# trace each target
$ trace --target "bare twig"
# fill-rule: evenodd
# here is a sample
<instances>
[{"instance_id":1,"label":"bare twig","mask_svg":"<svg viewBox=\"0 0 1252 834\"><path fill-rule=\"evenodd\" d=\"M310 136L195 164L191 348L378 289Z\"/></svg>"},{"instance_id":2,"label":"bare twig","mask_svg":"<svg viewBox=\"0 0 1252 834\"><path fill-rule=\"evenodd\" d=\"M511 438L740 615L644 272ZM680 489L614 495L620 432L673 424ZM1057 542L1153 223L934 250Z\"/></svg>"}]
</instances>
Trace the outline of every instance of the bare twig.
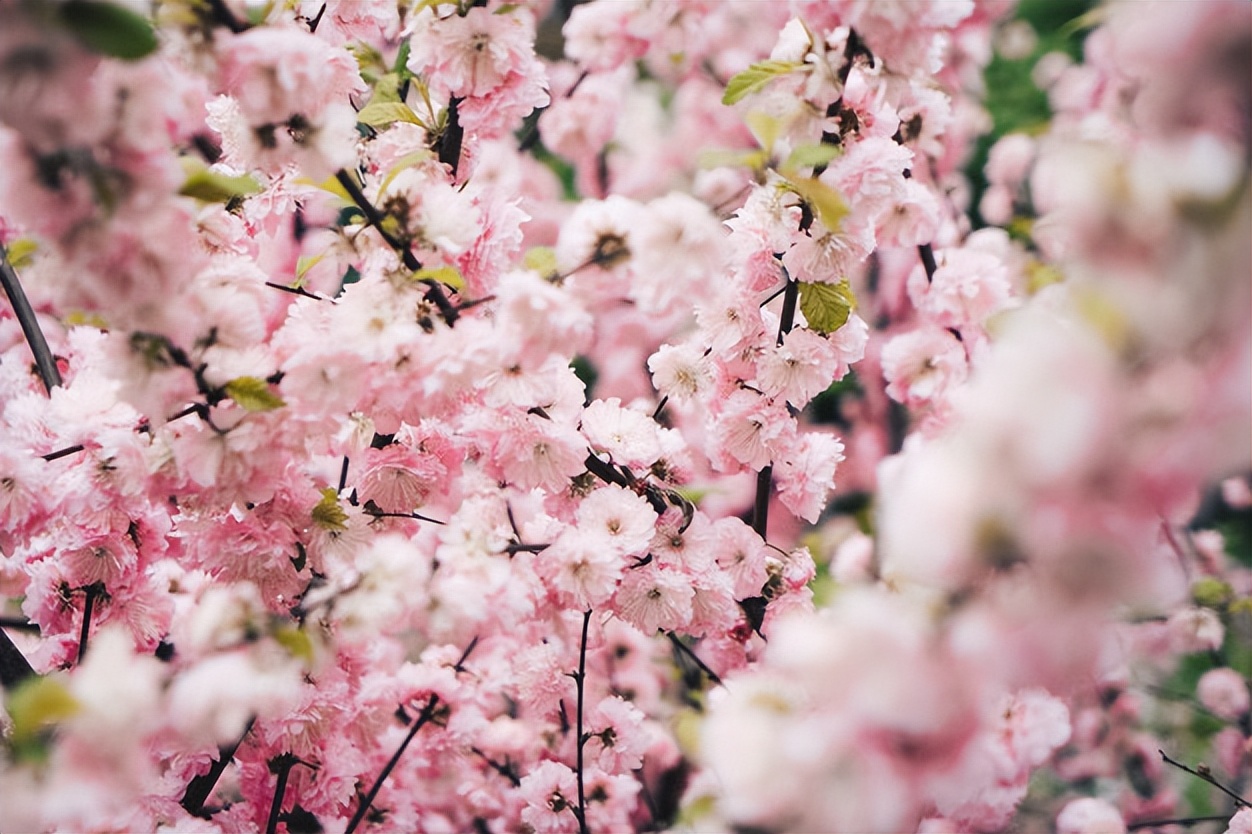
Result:
<instances>
[{"instance_id":1,"label":"bare twig","mask_svg":"<svg viewBox=\"0 0 1252 834\"><path fill-rule=\"evenodd\" d=\"M1157 751L1165 762L1178 768L1209 783L1233 799L1238 807L1252 807L1251 803L1214 778L1203 764L1197 770L1171 758L1161 750Z\"/></svg>"},{"instance_id":2,"label":"bare twig","mask_svg":"<svg viewBox=\"0 0 1252 834\"><path fill-rule=\"evenodd\" d=\"M0 247L0 281L14 311L35 360L37 370L46 390L50 393L53 388L61 385L62 381L55 359L41 330L38 321L14 269L9 261L7 249Z\"/></svg>"}]
</instances>

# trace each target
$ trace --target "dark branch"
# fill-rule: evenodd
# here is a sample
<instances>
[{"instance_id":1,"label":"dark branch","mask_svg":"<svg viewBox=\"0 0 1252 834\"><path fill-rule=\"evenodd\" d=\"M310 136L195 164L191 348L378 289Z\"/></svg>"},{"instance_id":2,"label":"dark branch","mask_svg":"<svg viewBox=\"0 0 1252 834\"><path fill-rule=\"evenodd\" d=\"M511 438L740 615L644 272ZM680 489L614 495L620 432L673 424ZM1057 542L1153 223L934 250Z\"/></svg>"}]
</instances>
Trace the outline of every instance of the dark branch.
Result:
<instances>
[{"instance_id":1,"label":"dark branch","mask_svg":"<svg viewBox=\"0 0 1252 834\"><path fill-rule=\"evenodd\" d=\"M218 756L206 773L194 777L189 784L179 804L191 815L205 817L204 805L226 768L233 759L238 748L251 730L255 719L255 715L247 723L239 739L230 745L219 747Z\"/></svg>"},{"instance_id":2,"label":"dark branch","mask_svg":"<svg viewBox=\"0 0 1252 834\"><path fill-rule=\"evenodd\" d=\"M35 672L19 649L15 646L7 634L0 628L0 684L9 691L27 679L35 676Z\"/></svg>"},{"instance_id":3,"label":"dark branch","mask_svg":"<svg viewBox=\"0 0 1252 834\"><path fill-rule=\"evenodd\" d=\"M0 246L0 281L14 311L35 360L37 370L46 390L50 393L53 388L62 385L62 380L53 355L41 330L32 307L8 258L8 251Z\"/></svg>"},{"instance_id":4,"label":"dark branch","mask_svg":"<svg viewBox=\"0 0 1252 834\"><path fill-rule=\"evenodd\" d=\"M1252 807L1252 803L1242 797L1214 778L1205 766L1201 765L1199 769L1194 769L1169 757L1162 749L1157 751L1165 762L1178 768L1209 783L1233 799L1238 807Z\"/></svg>"},{"instance_id":5,"label":"dark branch","mask_svg":"<svg viewBox=\"0 0 1252 834\"><path fill-rule=\"evenodd\" d=\"M361 823L387 778L397 765L404 752L420 730L432 720L435 708L439 702L438 695L432 695L403 741L381 772L362 801L345 830L345 834L352 834Z\"/></svg>"},{"instance_id":6,"label":"dark branch","mask_svg":"<svg viewBox=\"0 0 1252 834\"><path fill-rule=\"evenodd\" d=\"M714 685L722 685L722 681L718 675L703 661L699 658L691 648L684 643L677 635L672 632L666 632L666 636L674 647L693 662L709 679Z\"/></svg>"},{"instance_id":7,"label":"dark branch","mask_svg":"<svg viewBox=\"0 0 1252 834\"><path fill-rule=\"evenodd\" d=\"M54 461L59 459L84 450L84 446L80 444L74 444L74 445L43 455L42 459L49 462Z\"/></svg>"},{"instance_id":8,"label":"dark branch","mask_svg":"<svg viewBox=\"0 0 1252 834\"><path fill-rule=\"evenodd\" d=\"M580 645L579 668L575 678L577 689L576 722L576 773L578 800L576 815L579 826L579 834L589 834L586 818L586 804L584 770L584 749L587 738L584 733L584 724L585 674L589 627L592 611L584 611Z\"/></svg>"}]
</instances>

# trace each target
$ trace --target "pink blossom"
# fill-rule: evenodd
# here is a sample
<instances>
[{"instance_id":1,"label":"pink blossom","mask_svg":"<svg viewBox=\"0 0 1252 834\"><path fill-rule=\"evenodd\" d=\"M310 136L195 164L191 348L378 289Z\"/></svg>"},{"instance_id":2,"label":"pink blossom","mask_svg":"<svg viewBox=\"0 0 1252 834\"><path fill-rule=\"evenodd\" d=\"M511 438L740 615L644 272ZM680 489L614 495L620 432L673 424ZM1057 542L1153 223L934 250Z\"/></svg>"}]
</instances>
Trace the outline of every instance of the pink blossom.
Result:
<instances>
[{"instance_id":1,"label":"pink blossom","mask_svg":"<svg viewBox=\"0 0 1252 834\"><path fill-rule=\"evenodd\" d=\"M590 610L602 606L614 593L623 574L625 565L621 553L606 545L604 534L600 531L571 528L566 530L537 557L537 567L548 583L556 591L563 602L578 610Z\"/></svg>"},{"instance_id":2,"label":"pink blossom","mask_svg":"<svg viewBox=\"0 0 1252 834\"><path fill-rule=\"evenodd\" d=\"M522 813L523 820L536 831L573 833L578 830L578 823L574 811L578 806L576 778L570 768L558 762L548 760L542 762L533 770L522 778L519 789L527 804Z\"/></svg>"},{"instance_id":3,"label":"pink blossom","mask_svg":"<svg viewBox=\"0 0 1252 834\"><path fill-rule=\"evenodd\" d=\"M941 251L937 257L938 265L933 282L929 282L920 267L909 276L908 287L909 295L917 309L939 326L961 328L983 324L989 316L1010 306L1011 291L1004 265L999 260L985 253L961 249Z\"/></svg>"},{"instance_id":4,"label":"pink blossom","mask_svg":"<svg viewBox=\"0 0 1252 834\"><path fill-rule=\"evenodd\" d=\"M1202 704L1221 719L1229 721L1236 721L1249 711L1252 698L1249 694L1247 680L1233 669L1223 667L1210 670L1201 677L1197 685L1197 696Z\"/></svg>"},{"instance_id":5,"label":"pink blossom","mask_svg":"<svg viewBox=\"0 0 1252 834\"><path fill-rule=\"evenodd\" d=\"M567 55L588 69L600 73L615 69L625 62L642 57L648 47L657 14L644 3L636 0L607 4L591 4L574 8L563 28Z\"/></svg>"},{"instance_id":6,"label":"pink blossom","mask_svg":"<svg viewBox=\"0 0 1252 834\"><path fill-rule=\"evenodd\" d=\"M671 630L683 628L692 617L692 603L694 592L686 575L680 570L659 567L652 564L630 570L622 582L615 596L614 604L620 616L646 634L655 633L658 629Z\"/></svg>"},{"instance_id":7,"label":"pink blossom","mask_svg":"<svg viewBox=\"0 0 1252 834\"><path fill-rule=\"evenodd\" d=\"M1058 815L1056 821L1057 830L1062 834L1125 834L1127 828L1122 816L1114 806L1102 799L1087 797L1074 800L1067 804Z\"/></svg>"},{"instance_id":8,"label":"pink blossom","mask_svg":"<svg viewBox=\"0 0 1252 834\"><path fill-rule=\"evenodd\" d=\"M1239 810L1230 820L1225 834L1247 834L1252 831L1252 809L1245 807Z\"/></svg>"},{"instance_id":9,"label":"pink blossom","mask_svg":"<svg viewBox=\"0 0 1252 834\"><path fill-rule=\"evenodd\" d=\"M657 519L656 512L645 498L615 484L608 484L594 491L580 503L576 515L580 531L593 535L601 541L611 552L622 555L639 555L646 549L652 538Z\"/></svg>"},{"instance_id":10,"label":"pink blossom","mask_svg":"<svg viewBox=\"0 0 1252 834\"><path fill-rule=\"evenodd\" d=\"M709 361L697 345L688 343L679 345L663 344L647 361L657 391L675 401L689 401L697 398L712 385L712 375Z\"/></svg>"},{"instance_id":11,"label":"pink blossom","mask_svg":"<svg viewBox=\"0 0 1252 834\"><path fill-rule=\"evenodd\" d=\"M783 344L766 352L759 362L757 380L765 394L772 397L780 397L796 407L802 407L814 396L827 388L833 380L837 362L833 346L829 340L807 329L796 329L785 335Z\"/></svg>"},{"instance_id":12,"label":"pink blossom","mask_svg":"<svg viewBox=\"0 0 1252 834\"><path fill-rule=\"evenodd\" d=\"M835 485L835 475L838 465L844 458L844 443L832 434L813 432L800 435L780 453L776 471L780 499L795 515L812 523L818 519Z\"/></svg>"},{"instance_id":13,"label":"pink blossom","mask_svg":"<svg viewBox=\"0 0 1252 834\"><path fill-rule=\"evenodd\" d=\"M1207 608L1190 608L1177 611L1170 615L1167 626L1171 648L1177 653L1190 653L1217 650L1224 642L1225 630L1220 620L1213 611Z\"/></svg>"},{"instance_id":14,"label":"pink blossom","mask_svg":"<svg viewBox=\"0 0 1252 834\"><path fill-rule=\"evenodd\" d=\"M933 326L912 330L895 336L884 345L882 355L883 372L888 383L886 391L892 399L914 408L942 401L948 391L963 382L968 372L968 361L963 345L949 331Z\"/></svg>"},{"instance_id":15,"label":"pink blossom","mask_svg":"<svg viewBox=\"0 0 1252 834\"><path fill-rule=\"evenodd\" d=\"M570 478L584 471L583 461L586 457L585 444L574 429L530 414L514 420L507 430L500 433L493 446L493 461L504 477L525 489L540 487L549 490L561 490Z\"/></svg>"},{"instance_id":16,"label":"pink blossom","mask_svg":"<svg viewBox=\"0 0 1252 834\"><path fill-rule=\"evenodd\" d=\"M618 397L605 400L595 400L585 407L581 421L581 428L592 449L601 453L607 453L613 462L633 468L647 469L660 457L661 452L657 425L646 414L622 406Z\"/></svg>"},{"instance_id":17,"label":"pink blossom","mask_svg":"<svg viewBox=\"0 0 1252 834\"><path fill-rule=\"evenodd\" d=\"M735 390L723 403L721 413L716 417L713 433L725 456L757 471L770 463L779 447L794 435L794 424L785 411L762 396L746 389Z\"/></svg>"},{"instance_id":18,"label":"pink blossom","mask_svg":"<svg viewBox=\"0 0 1252 834\"><path fill-rule=\"evenodd\" d=\"M764 543L759 535L739 518L727 517L713 523L713 533L716 539L717 564L732 578L734 597L741 599L758 596L767 578Z\"/></svg>"},{"instance_id":19,"label":"pink blossom","mask_svg":"<svg viewBox=\"0 0 1252 834\"><path fill-rule=\"evenodd\" d=\"M424 8L413 22L413 36L408 65L413 72L432 78L437 94L464 97L480 97L490 94L503 84L511 72L527 73L533 60L532 43L534 38L533 19L526 13L495 14L485 8L476 7L463 14L437 16L432 8Z\"/></svg>"}]
</instances>

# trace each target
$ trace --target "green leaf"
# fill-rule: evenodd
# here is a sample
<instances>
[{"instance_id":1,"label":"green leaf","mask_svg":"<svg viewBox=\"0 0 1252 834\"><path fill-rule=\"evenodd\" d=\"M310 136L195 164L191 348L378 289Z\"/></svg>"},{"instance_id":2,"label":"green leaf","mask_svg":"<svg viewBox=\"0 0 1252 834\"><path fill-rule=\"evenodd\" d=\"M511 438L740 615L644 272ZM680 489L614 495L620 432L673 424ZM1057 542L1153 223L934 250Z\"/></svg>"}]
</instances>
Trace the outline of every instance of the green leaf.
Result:
<instances>
[{"instance_id":1,"label":"green leaf","mask_svg":"<svg viewBox=\"0 0 1252 834\"><path fill-rule=\"evenodd\" d=\"M324 259L325 253L311 256L300 256L297 261L295 272L296 278L296 287L302 286L304 277L311 268Z\"/></svg>"},{"instance_id":2,"label":"green leaf","mask_svg":"<svg viewBox=\"0 0 1252 834\"><path fill-rule=\"evenodd\" d=\"M22 237L12 241L7 248L7 255L10 265L15 269L19 270L30 264L33 256L38 249L36 241L28 237Z\"/></svg>"},{"instance_id":3,"label":"green leaf","mask_svg":"<svg viewBox=\"0 0 1252 834\"><path fill-rule=\"evenodd\" d=\"M447 285L458 291L465 287L465 280L455 267L444 265L435 267L427 267L415 272L412 276L414 280L422 282L435 282Z\"/></svg>"},{"instance_id":4,"label":"green leaf","mask_svg":"<svg viewBox=\"0 0 1252 834\"><path fill-rule=\"evenodd\" d=\"M768 161L769 157L766 151L758 149L749 151L723 150L712 150L701 152L698 158L698 164L703 169L712 169L722 167L745 167L755 170L763 169Z\"/></svg>"},{"instance_id":5,"label":"green leaf","mask_svg":"<svg viewBox=\"0 0 1252 834\"><path fill-rule=\"evenodd\" d=\"M295 658L310 664L314 658L314 648L312 640L304 630L294 626L283 626L274 632L274 639L281 645Z\"/></svg>"},{"instance_id":6,"label":"green leaf","mask_svg":"<svg viewBox=\"0 0 1252 834\"><path fill-rule=\"evenodd\" d=\"M537 273L546 279L550 279L558 274L558 264L555 252L552 248L544 246L530 248L523 257L523 266Z\"/></svg>"},{"instance_id":7,"label":"green leaf","mask_svg":"<svg viewBox=\"0 0 1252 834\"><path fill-rule=\"evenodd\" d=\"M838 232L843 218L849 213L848 205L838 191L815 178L788 178L785 185L799 195L810 207L819 221L831 232Z\"/></svg>"},{"instance_id":8,"label":"green leaf","mask_svg":"<svg viewBox=\"0 0 1252 834\"><path fill-rule=\"evenodd\" d=\"M752 93L757 92L772 80L802 67L801 63L772 60L768 60L753 64L747 69L733 76L728 83L722 101L726 105L733 105Z\"/></svg>"},{"instance_id":9,"label":"green leaf","mask_svg":"<svg viewBox=\"0 0 1252 834\"><path fill-rule=\"evenodd\" d=\"M46 676L40 676L27 679L17 686L7 700L6 706L13 723L12 736L14 743L21 744L33 740L44 728L74 715L81 708L79 703L59 679Z\"/></svg>"},{"instance_id":10,"label":"green leaf","mask_svg":"<svg viewBox=\"0 0 1252 834\"><path fill-rule=\"evenodd\" d=\"M263 379L247 376L242 376L227 382L224 388L228 397L249 412L261 412L273 410L285 405L284 401L270 390L269 384Z\"/></svg>"},{"instance_id":11,"label":"green leaf","mask_svg":"<svg viewBox=\"0 0 1252 834\"><path fill-rule=\"evenodd\" d=\"M100 54L125 60L136 60L144 57L157 50L158 42L150 21L142 15L124 6L100 0L68 0L59 6L60 21L74 36L88 48Z\"/></svg>"},{"instance_id":12,"label":"green leaf","mask_svg":"<svg viewBox=\"0 0 1252 834\"><path fill-rule=\"evenodd\" d=\"M826 165L842 154L842 148L837 145L823 143L819 144L804 145L797 147L792 151L783 168L793 170L803 168L811 168Z\"/></svg>"},{"instance_id":13,"label":"green leaf","mask_svg":"<svg viewBox=\"0 0 1252 834\"><path fill-rule=\"evenodd\" d=\"M384 178L379 188L379 195L386 194L388 189L396 177L405 170L433 157L433 153L426 149L420 149L404 155L393 165Z\"/></svg>"},{"instance_id":14,"label":"green leaf","mask_svg":"<svg viewBox=\"0 0 1252 834\"><path fill-rule=\"evenodd\" d=\"M314 523L326 530L334 532L342 532L347 530L348 516L339 504L338 493L334 488L328 487L321 491L322 497L318 504L311 510L311 517Z\"/></svg>"},{"instance_id":15,"label":"green leaf","mask_svg":"<svg viewBox=\"0 0 1252 834\"><path fill-rule=\"evenodd\" d=\"M393 65L393 71L398 77L402 74L408 74L407 64L411 51L411 44L409 39L405 39L401 44L397 52L396 60Z\"/></svg>"},{"instance_id":16,"label":"green leaf","mask_svg":"<svg viewBox=\"0 0 1252 834\"><path fill-rule=\"evenodd\" d=\"M836 331L846 323L856 306L856 298L846 277L835 284L799 282L800 307L810 328L815 331L824 335Z\"/></svg>"},{"instance_id":17,"label":"green leaf","mask_svg":"<svg viewBox=\"0 0 1252 834\"><path fill-rule=\"evenodd\" d=\"M380 77L373 86L373 95L370 100L370 104L392 103L401 102L399 91L401 81L398 73L392 72Z\"/></svg>"},{"instance_id":18,"label":"green leaf","mask_svg":"<svg viewBox=\"0 0 1252 834\"><path fill-rule=\"evenodd\" d=\"M367 106L357 113L357 121L372 127L383 127L398 121L421 125L421 121L409 106L399 101L371 101Z\"/></svg>"},{"instance_id":19,"label":"green leaf","mask_svg":"<svg viewBox=\"0 0 1252 834\"><path fill-rule=\"evenodd\" d=\"M233 176L213 171L202 166L192 165L187 177L179 191L180 195L190 197L208 203L224 203L238 197L242 197L258 193L264 189L252 176L245 174Z\"/></svg>"},{"instance_id":20,"label":"green leaf","mask_svg":"<svg viewBox=\"0 0 1252 834\"><path fill-rule=\"evenodd\" d=\"M754 110L746 114L744 118L745 123L760 147L768 154L773 148L778 139L794 119L783 119L761 111Z\"/></svg>"}]
</instances>

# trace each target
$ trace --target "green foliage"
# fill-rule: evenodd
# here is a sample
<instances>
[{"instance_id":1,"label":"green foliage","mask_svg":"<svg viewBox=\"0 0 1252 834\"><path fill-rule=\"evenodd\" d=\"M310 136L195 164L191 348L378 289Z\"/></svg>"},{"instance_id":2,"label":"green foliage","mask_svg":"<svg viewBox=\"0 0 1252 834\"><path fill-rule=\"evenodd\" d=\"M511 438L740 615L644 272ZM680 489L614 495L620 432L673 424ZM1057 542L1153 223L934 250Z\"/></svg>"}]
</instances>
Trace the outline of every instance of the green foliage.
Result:
<instances>
[{"instance_id":1,"label":"green foliage","mask_svg":"<svg viewBox=\"0 0 1252 834\"><path fill-rule=\"evenodd\" d=\"M816 217L829 231L837 233L840 229L842 220L849 212L849 207L840 193L820 180L815 178L787 176L785 187L799 195L811 209Z\"/></svg>"},{"instance_id":2,"label":"green foliage","mask_svg":"<svg viewBox=\"0 0 1252 834\"><path fill-rule=\"evenodd\" d=\"M458 270L454 267L446 265L422 268L413 274L413 280L421 282L435 282L447 285L458 291L464 289L465 281Z\"/></svg>"},{"instance_id":3,"label":"green foliage","mask_svg":"<svg viewBox=\"0 0 1252 834\"><path fill-rule=\"evenodd\" d=\"M201 165L195 164L190 167L187 178L179 190L180 195L190 197L208 203L226 203L233 199L259 193L262 189L261 185L251 176L247 174L232 176L211 170Z\"/></svg>"},{"instance_id":4,"label":"green foliage","mask_svg":"<svg viewBox=\"0 0 1252 834\"><path fill-rule=\"evenodd\" d=\"M372 101L357 113L357 122L373 127L384 127L396 122L403 122L421 125L421 121L408 105L398 101Z\"/></svg>"},{"instance_id":5,"label":"green foliage","mask_svg":"<svg viewBox=\"0 0 1252 834\"><path fill-rule=\"evenodd\" d=\"M843 153L843 147L834 144L820 143L819 144L803 145L796 147L789 156L784 165L784 169L811 168L827 165Z\"/></svg>"},{"instance_id":6,"label":"green foliage","mask_svg":"<svg viewBox=\"0 0 1252 834\"><path fill-rule=\"evenodd\" d=\"M995 54L984 74L987 95L984 103L993 120L993 131L979 140L966 168L973 190L972 204L975 208L987 184L983 171L990 147L1001 137L1012 132L1038 132L1046 127L1052 115L1046 94L1034 84L1031 74L1038 59L1049 52L1063 52L1076 59L1081 57L1084 29L1074 23L1086 19L1095 4L1094 0L1022 0L1013 18L1030 23L1038 37L1037 45L1030 55L1020 59L1008 59Z\"/></svg>"},{"instance_id":7,"label":"green foliage","mask_svg":"<svg viewBox=\"0 0 1252 834\"><path fill-rule=\"evenodd\" d=\"M247 411L252 412L261 412L273 410L283 406L285 402L270 390L269 384L263 379L243 375L226 383L224 389L227 396Z\"/></svg>"},{"instance_id":8,"label":"green foliage","mask_svg":"<svg viewBox=\"0 0 1252 834\"><path fill-rule=\"evenodd\" d=\"M803 282L799 283L800 308L811 329L824 335L834 332L845 324L856 306L855 295L846 277L835 284L825 283L807 283Z\"/></svg>"},{"instance_id":9,"label":"green foliage","mask_svg":"<svg viewBox=\"0 0 1252 834\"><path fill-rule=\"evenodd\" d=\"M151 24L143 15L121 5L100 0L67 0L57 8L59 22L86 47L100 54L125 60L138 60L157 50L158 42Z\"/></svg>"},{"instance_id":10,"label":"green foliage","mask_svg":"<svg viewBox=\"0 0 1252 834\"><path fill-rule=\"evenodd\" d=\"M322 496L319 502L311 511L311 518L316 525L331 532L344 532L347 528L348 516L339 503L338 494L334 488L328 487L321 491Z\"/></svg>"},{"instance_id":11,"label":"green foliage","mask_svg":"<svg viewBox=\"0 0 1252 834\"><path fill-rule=\"evenodd\" d=\"M732 77L727 85L722 101L726 105L732 105L740 101L750 94L758 91L774 79L791 72L803 66L799 63L773 60L768 60L754 64Z\"/></svg>"},{"instance_id":12,"label":"green foliage","mask_svg":"<svg viewBox=\"0 0 1252 834\"><path fill-rule=\"evenodd\" d=\"M46 754L46 731L57 723L76 714L81 706L58 677L36 676L25 680L16 686L8 697L5 705L12 722L12 729L9 739L15 758L28 761L42 759Z\"/></svg>"}]
</instances>

